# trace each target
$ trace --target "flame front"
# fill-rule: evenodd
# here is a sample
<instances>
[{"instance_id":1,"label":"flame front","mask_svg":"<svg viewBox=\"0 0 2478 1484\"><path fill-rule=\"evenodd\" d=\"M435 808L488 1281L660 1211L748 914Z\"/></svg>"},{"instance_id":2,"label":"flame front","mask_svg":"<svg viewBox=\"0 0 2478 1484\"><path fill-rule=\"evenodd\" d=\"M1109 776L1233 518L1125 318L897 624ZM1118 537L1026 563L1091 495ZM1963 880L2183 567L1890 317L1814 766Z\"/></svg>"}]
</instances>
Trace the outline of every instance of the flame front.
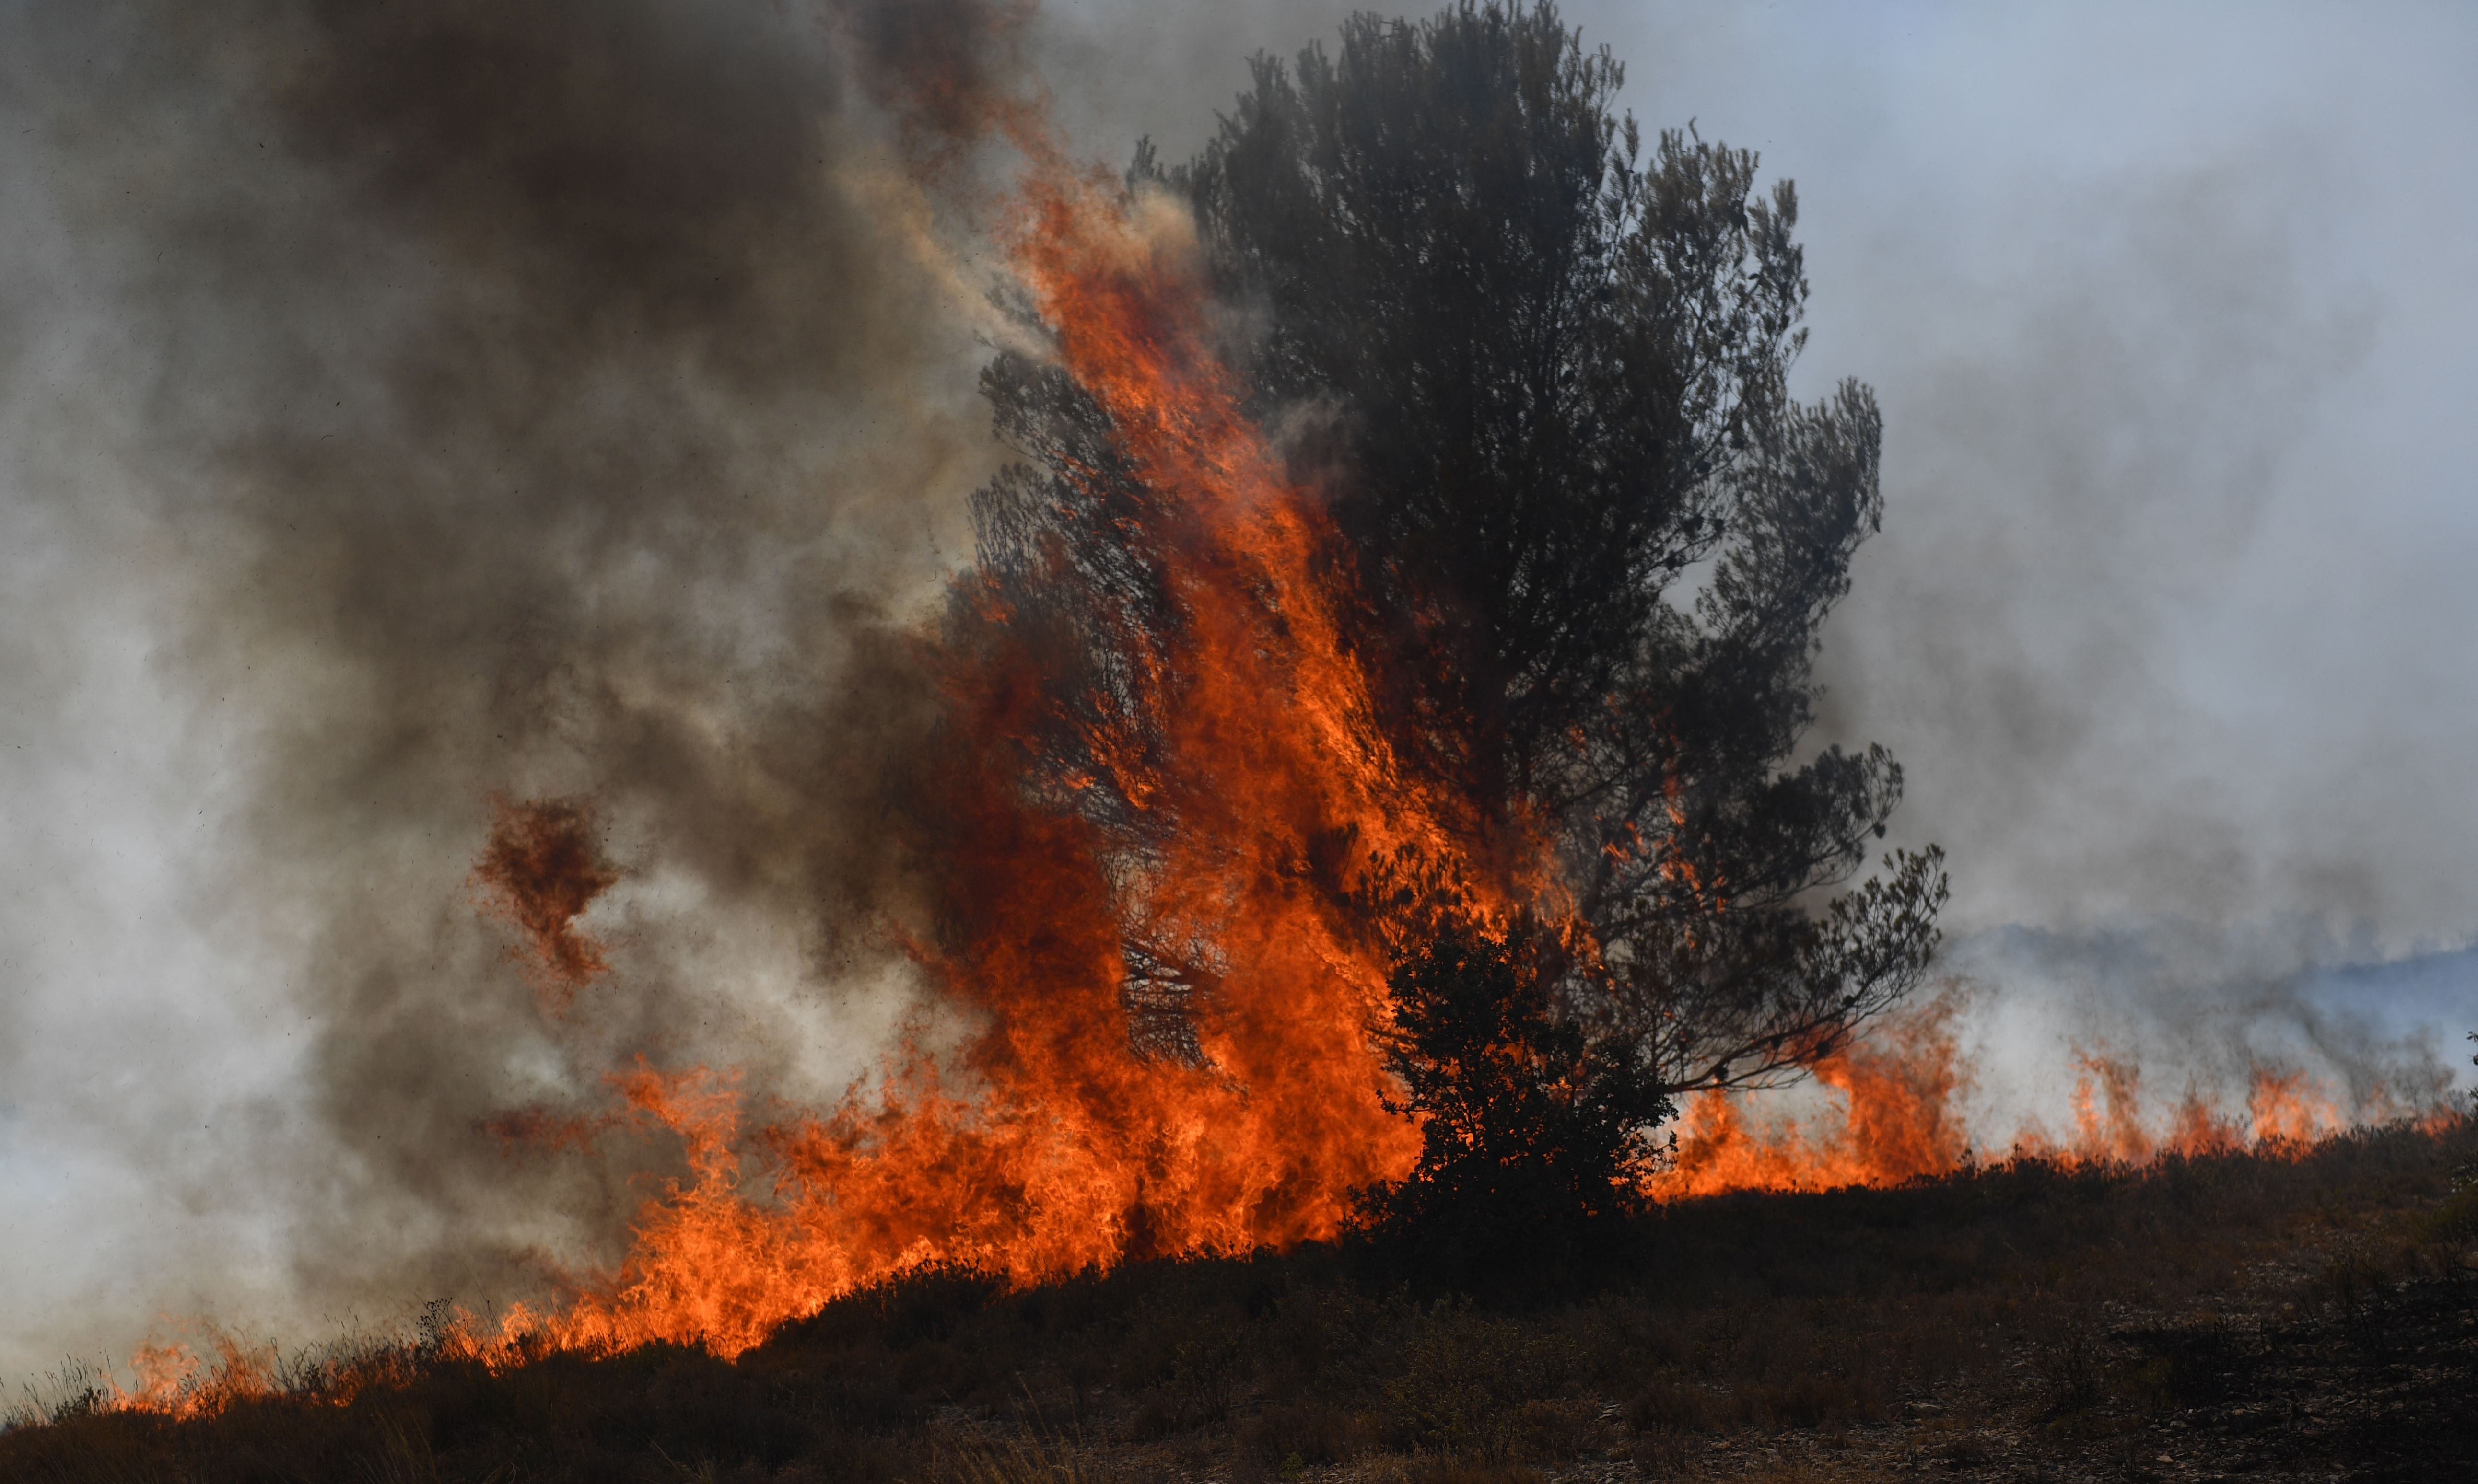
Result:
<instances>
[{"instance_id":1,"label":"flame front","mask_svg":"<svg viewBox=\"0 0 2478 1484\"><path fill-rule=\"evenodd\" d=\"M1380 1106L1384 1070L1371 1032L1383 1004L1384 955L1365 926L1335 908L1331 882L1406 848L1450 864L1464 860L1430 801L1396 767L1313 567L1330 536L1318 507L1289 483L1203 334L1205 291L1180 223L1037 147L1012 232L1016 264L1067 370L1110 416L1123 454L1176 516L1184 533L1171 575L1184 645L1159 756L1148 766L1100 750L1122 791L1176 822L1161 857L1132 870L1072 814L1035 806L1007 768L1036 679L1026 653L942 655L953 723L974 745L941 788L964 809L971 845L940 868L972 924L961 944L914 949L943 998L977 1013L980 1028L951 1069L918 1053L836 1111L753 1126L727 1073L639 1069L616 1080L634 1115L682 1138L691 1173L645 1205L623 1269L555 1314L512 1313L500 1332L593 1349L676 1339L732 1355L838 1295L924 1261L967 1261L1027 1283L1143 1254L1232 1252L1334 1236L1357 1188L1402 1175L1416 1156L1418 1131ZM1212 993L1188 1005L1195 1055L1147 1056L1127 1034L1125 944L1132 931L1147 941L1208 944L1218 970Z\"/></svg>"},{"instance_id":2,"label":"flame front","mask_svg":"<svg viewBox=\"0 0 2478 1484\"><path fill-rule=\"evenodd\" d=\"M1873 1028L1864 1040L1812 1067L1816 1081L1838 1096L1815 1127L1789 1120L1754 1127L1744 1095L1713 1091L1690 1097L1680 1121L1675 1158L1654 1180L1655 1194L1668 1200L1751 1190L1783 1192L1891 1186L1955 1174L1984 1160L2036 1160L2062 1168L2139 1169L2161 1160L2243 1152L2293 1158L2352 1126L2404 1120L2439 1130L2456 1116L2443 1103L2403 1107L2380 1092L2350 1115L2303 1069L2253 1065L2242 1114L2229 1112L2201 1088L2190 1085L2163 1119L2145 1116L2140 1065L2132 1059L2086 1051L2076 1052L2071 1134L2061 1139L2029 1122L1993 1149L1976 1148L1959 1104L1973 1083L1955 1033L1960 1006L1952 998L1940 998Z\"/></svg>"}]
</instances>

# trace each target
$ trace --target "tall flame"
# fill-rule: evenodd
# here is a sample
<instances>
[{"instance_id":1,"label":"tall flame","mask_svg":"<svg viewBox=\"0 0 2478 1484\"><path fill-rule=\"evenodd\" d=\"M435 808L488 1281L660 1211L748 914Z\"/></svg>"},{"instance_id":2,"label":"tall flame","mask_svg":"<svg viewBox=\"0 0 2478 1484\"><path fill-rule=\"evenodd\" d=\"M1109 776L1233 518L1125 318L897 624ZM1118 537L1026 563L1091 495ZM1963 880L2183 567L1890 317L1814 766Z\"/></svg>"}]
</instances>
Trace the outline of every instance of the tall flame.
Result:
<instances>
[{"instance_id":1,"label":"tall flame","mask_svg":"<svg viewBox=\"0 0 2478 1484\"><path fill-rule=\"evenodd\" d=\"M753 1125L728 1072L640 1069L616 1080L635 1117L677 1133L691 1172L644 1207L625 1265L555 1314L513 1313L501 1332L598 1349L660 1339L696 1341L728 1357L838 1295L924 1261L969 1261L1024 1283L1142 1254L1243 1251L1335 1235L1356 1188L1403 1174L1416 1154L1417 1131L1382 1108L1382 1062L1371 1034L1385 987L1381 947L1334 906L1333 881L1405 848L1450 863L1459 855L1431 800L1396 767L1314 566L1332 538L1318 506L1288 482L1205 335L1205 291L1182 220L1039 147L1011 228L1015 266L1054 339L1057 361L1108 415L1124 455L1186 532L1168 574L1181 624L1176 700L1154 763L1100 752L1124 792L1176 822L1159 858L1126 869L1078 818L1032 805L1004 768L1026 725L1027 656L945 656L952 720L975 744L975 762L943 782L969 812L971 848L941 867L974 921L962 946L914 950L944 998L978 1013L980 1028L951 1068L918 1052L839 1109ZM1217 982L1189 1007L1195 1055L1148 1056L1127 1034L1125 942L1132 928L1148 942L1208 943Z\"/></svg>"}]
</instances>

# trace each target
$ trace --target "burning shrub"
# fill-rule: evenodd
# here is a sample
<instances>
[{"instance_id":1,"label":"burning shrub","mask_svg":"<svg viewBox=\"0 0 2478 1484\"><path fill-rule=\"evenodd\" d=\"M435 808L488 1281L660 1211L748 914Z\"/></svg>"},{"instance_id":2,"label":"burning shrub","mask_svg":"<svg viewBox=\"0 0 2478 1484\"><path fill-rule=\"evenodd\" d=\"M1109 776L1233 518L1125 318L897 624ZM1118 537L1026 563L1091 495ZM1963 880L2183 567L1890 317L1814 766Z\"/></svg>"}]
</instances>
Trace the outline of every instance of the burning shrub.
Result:
<instances>
[{"instance_id":1,"label":"burning shrub","mask_svg":"<svg viewBox=\"0 0 2478 1484\"><path fill-rule=\"evenodd\" d=\"M1824 616L1847 590L1850 556L1880 522L1878 410L1857 382L1809 408L1785 391L1807 291L1791 186L1757 191L1755 156L1672 131L1643 159L1637 127L1610 111L1624 70L1606 49L1587 53L1552 6L1459 3L1419 23L1361 15L1344 25L1338 54L1310 47L1291 68L1265 59L1217 139L1183 176L1225 295L1262 308L1263 336L1247 362L1262 420L1303 428L1288 452L1325 494L1339 540L1330 564L1392 751L1444 798L1475 862L1520 862L1538 851L1604 953L1594 1011L1646 1046L1673 1089L1726 1084L1808 1064L1917 981L1944 891L1936 855L1909 857L1815 920L1801 898L1858 871L1902 792L1902 771L1880 747L1787 763L1812 717L1811 659ZM1697 566L1713 574L1690 594L1679 579Z\"/></svg>"},{"instance_id":2,"label":"burning shrub","mask_svg":"<svg viewBox=\"0 0 2478 1484\"><path fill-rule=\"evenodd\" d=\"M1393 1109L1421 1119L1423 1142L1419 1164L1404 1181L1366 1194L1361 1210L1378 1239L1406 1248L1419 1266L1454 1280L1543 1281L1584 1257L1597 1231L1636 1207L1653 1154L1649 1131L1671 1113L1670 1101L1629 1044L1596 1044L1556 1004L1556 990L1572 955L1534 919L1522 916L1493 938L1460 912L1448 912L1400 958L1390 981L1395 1016L1388 1056L1406 1092Z\"/></svg>"}]
</instances>

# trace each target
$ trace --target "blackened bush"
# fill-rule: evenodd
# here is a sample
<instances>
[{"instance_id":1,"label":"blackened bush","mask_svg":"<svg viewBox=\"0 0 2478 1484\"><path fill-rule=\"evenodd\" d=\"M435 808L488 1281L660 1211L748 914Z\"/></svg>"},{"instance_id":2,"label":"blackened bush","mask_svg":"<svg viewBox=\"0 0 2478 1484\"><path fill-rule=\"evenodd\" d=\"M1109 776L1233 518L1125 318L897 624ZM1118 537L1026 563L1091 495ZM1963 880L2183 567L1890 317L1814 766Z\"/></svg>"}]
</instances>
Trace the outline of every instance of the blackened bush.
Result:
<instances>
[{"instance_id":1,"label":"blackened bush","mask_svg":"<svg viewBox=\"0 0 2478 1484\"><path fill-rule=\"evenodd\" d=\"M1375 1242L1428 1275L1458 1286L1544 1288L1595 1258L1624 1219L1641 1209L1640 1177L1651 1156L1650 1130L1673 1111L1658 1083L1627 1043L1594 1039L1561 1010L1556 988L1574 962L1565 943L1528 916L1490 933L1460 910L1446 910L1400 954L1389 983L1394 1019L1386 1044L1391 1065L1406 1091L1393 1110L1422 1119L1423 1147L1418 1165L1403 1182L1365 1193L1360 1216Z\"/></svg>"}]
</instances>

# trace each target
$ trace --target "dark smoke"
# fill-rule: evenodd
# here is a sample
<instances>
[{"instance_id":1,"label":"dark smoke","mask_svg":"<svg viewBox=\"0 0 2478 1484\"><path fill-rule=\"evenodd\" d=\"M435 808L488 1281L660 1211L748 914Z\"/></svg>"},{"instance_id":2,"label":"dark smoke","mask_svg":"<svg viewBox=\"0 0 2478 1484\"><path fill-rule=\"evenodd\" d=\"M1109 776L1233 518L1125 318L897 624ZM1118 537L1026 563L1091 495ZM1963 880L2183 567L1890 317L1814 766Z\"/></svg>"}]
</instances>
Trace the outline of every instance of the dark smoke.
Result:
<instances>
[{"instance_id":1,"label":"dark smoke","mask_svg":"<svg viewBox=\"0 0 2478 1484\"><path fill-rule=\"evenodd\" d=\"M608 972L610 964L602 947L577 926L577 920L598 897L622 878L600 855L594 837L594 815L589 800L539 800L522 803L499 802L495 825L472 876L489 893L487 910L520 931L523 941L516 956L531 972L545 1009L555 1013L566 1009L578 992Z\"/></svg>"},{"instance_id":2,"label":"dark smoke","mask_svg":"<svg viewBox=\"0 0 2478 1484\"><path fill-rule=\"evenodd\" d=\"M741 1065L753 1089L830 1095L905 996L877 925L903 903L885 785L931 715L906 632L959 547L962 498L994 461L974 375L982 286L950 253L987 167L974 141L1017 93L1021 4L685 5L644 0L382 5L233 3L30 6L4 22L17 154L41 180L13 258L50 274L48 322L85 330L47 349L8 322L13 401L52 363L36 399L111 446L112 477L73 490L20 452L15 525L164 570L139 622L178 636L150 659L170 716L234 745L215 770L222 827L200 843L186 900L283 979L261 996L298 1030L300 1090L220 1110L259 1123L242 1169L191 1148L125 1143L112 1153L184 1197L194 1219L271 1218L266 1284L327 1307L516 1297L546 1251L569 1262L610 1259L642 1151L602 1162L515 1157L483 1125L518 1107L546 1118L598 1105L599 1075L632 1052ZM579 870L552 921L485 922L512 872ZM468 889L496 797L590 799L599 840L579 836L584 811L518 818ZM591 1016L549 1019L507 953L527 939ZM58 676L38 642L8 652L29 693ZM184 1274L156 1274L146 1300L180 1305ZM62 1052L13 1032L9 1062ZM943 195L911 184L933 156Z\"/></svg>"}]
</instances>

